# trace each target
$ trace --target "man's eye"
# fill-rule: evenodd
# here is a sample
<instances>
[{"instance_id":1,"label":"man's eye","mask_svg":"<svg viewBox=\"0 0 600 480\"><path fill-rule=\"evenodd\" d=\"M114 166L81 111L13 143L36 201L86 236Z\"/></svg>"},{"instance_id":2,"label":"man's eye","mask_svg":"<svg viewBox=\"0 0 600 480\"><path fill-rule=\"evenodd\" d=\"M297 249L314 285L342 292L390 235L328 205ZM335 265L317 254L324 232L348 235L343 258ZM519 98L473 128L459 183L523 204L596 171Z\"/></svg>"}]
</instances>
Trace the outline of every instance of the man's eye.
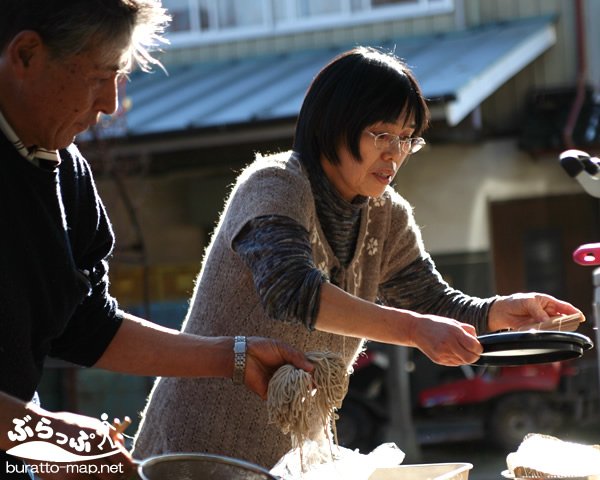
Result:
<instances>
[{"instance_id":1,"label":"man's eye","mask_svg":"<svg viewBox=\"0 0 600 480\"><path fill-rule=\"evenodd\" d=\"M108 77L102 76L92 76L94 77L90 77L90 82L91 84L96 86L101 85L107 81L108 81Z\"/></svg>"},{"instance_id":2,"label":"man's eye","mask_svg":"<svg viewBox=\"0 0 600 480\"><path fill-rule=\"evenodd\" d=\"M115 73L107 73L95 76L94 81L98 83L103 83L112 81L118 76L118 72L113 72Z\"/></svg>"}]
</instances>

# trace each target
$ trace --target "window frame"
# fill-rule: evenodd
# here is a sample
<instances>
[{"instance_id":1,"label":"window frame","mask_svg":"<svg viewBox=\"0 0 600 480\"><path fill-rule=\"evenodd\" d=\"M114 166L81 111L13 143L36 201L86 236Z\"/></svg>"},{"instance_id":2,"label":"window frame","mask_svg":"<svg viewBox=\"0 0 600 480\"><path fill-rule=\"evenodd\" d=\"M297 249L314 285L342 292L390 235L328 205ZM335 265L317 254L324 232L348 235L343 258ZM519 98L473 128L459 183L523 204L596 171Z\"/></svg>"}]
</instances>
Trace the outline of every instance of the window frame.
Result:
<instances>
[{"instance_id":1,"label":"window frame","mask_svg":"<svg viewBox=\"0 0 600 480\"><path fill-rule=\"evenodd\" d=\"M453 12L455 8L455 0L416 0L415 3L385 6L354 12L350 10L350 0L342 0L342 11L332 14L320 15L315 17L297 18L275 23L272 17L271 1L285 1L290 12L294 10L293 6L296 0L251 0L255 2L261 2L266 20L261 25L251 26L240 26L232 28L200 30L199 17L189 19L190 27L197 30L172 32L165 35L170 43L170 48L180 48L233 41L273 37L283 35L296 34L366 25L380 23L389 21L445 14ZM199 0L188 0L188 11L199 7Z\"/></svg>"}]
</instances>

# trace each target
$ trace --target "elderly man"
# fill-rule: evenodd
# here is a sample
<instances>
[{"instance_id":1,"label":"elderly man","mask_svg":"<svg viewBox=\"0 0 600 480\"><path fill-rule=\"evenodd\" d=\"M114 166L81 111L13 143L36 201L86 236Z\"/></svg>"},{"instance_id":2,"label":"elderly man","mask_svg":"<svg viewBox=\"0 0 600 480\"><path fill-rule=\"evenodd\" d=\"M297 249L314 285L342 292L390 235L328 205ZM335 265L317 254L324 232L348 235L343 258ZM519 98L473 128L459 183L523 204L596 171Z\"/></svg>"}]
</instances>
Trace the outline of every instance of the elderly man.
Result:
<instances>
[{"instance_id":1,"label":"elderly man","mask_svg":"<svg viewBox=\"0 0 600 480\"><path fill-rule=\"evenodd\" d=\"M83 365L136 375L196 377L232 377L265 399L269 378L278 367L288 362L307 370L313 369L304 354L282 343L262 338L237 338L235 359L233 337L200 337L166 329L123 312L108 292L108 270L106 260L114 245L113 231L93 181L90 167L73 144L74 137L98 121L100 114L112 114L117 106L117 82L136 60L145 70L157 62L149 54L169 20L158 0L3 0L0 22L0 187L0 256L1 274L0 293L0 477L14 479L34 473L43 478L81 478L85 471L95 471L98 478L118 478L132 470L132 457L121 444L117 453L95 460L96 469L39 468L39 459L23 461L5 453L16 445L15 427L27 423L32 433L48 427L60 438L96 437L102 421L68 412L49 412L32 402L46 355ZM86 456L103 453L93 441ZM63 448L77 454L73 445L65 444Z\"/></svg>"}]
</instances>

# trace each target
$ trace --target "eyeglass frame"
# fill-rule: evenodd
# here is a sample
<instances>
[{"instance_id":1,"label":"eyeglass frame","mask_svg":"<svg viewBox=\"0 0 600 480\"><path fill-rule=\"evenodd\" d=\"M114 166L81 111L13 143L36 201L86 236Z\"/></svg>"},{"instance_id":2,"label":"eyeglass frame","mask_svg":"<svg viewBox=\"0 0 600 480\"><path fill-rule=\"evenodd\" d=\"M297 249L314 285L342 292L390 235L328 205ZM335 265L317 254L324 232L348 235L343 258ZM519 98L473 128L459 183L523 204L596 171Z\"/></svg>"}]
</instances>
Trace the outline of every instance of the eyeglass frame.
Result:
<instances>
[{"instance_id":1,"label":"eyeglass frame","mask_svg":"<svg viewBox=\"0 0 600 480\"><path fill-rule=\"evenodd\" d=\"M375 148L382 151L388 150L392 150L395 145L398 145L398 151L407 154L414 154L421 150L426 144L424 138L420 137L411 137L403 139L397 135L385 132L384 133L376 134L366 129L363 130L373 137L373 139ZM388 148L381 148L377 143L378 138L385 135L394 137ZM416 150L412 150L416 147L418 147Z\"/></svg>"}]
</instances>

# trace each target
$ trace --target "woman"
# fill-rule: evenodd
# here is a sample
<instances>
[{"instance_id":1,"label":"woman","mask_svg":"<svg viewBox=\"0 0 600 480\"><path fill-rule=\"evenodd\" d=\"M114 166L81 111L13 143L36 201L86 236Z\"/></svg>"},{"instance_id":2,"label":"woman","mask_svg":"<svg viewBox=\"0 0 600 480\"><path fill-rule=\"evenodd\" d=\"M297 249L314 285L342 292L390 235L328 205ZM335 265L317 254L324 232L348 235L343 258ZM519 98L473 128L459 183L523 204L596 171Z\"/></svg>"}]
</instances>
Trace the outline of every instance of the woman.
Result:
<instances>
[{"instance_id":1,"label":"woman","mask_svg":"<svg viewBox=\"0 0 600 480\"><path fill-rule=\"evenodd\" d=\"M395 57L369 48L358 48L338 56L316 76L306 95L297 122L293 151L268 157L260 157L241 174L226 205L202 266L184 331L204 335L257 335L281 339L303 351L328 350L341 353L349 368L360 351L364 339L420 348L435 363L453 366L475 362L483 350L476 335L544 319L560 313L569 314L579 312L575 307L542 294L523 294L485 299L473 298L450 288L441 278L425 250L409 204L389 186L402 163L426 143L420 136L428 124L428 110L418 85L406 66ZM266 405L250 395L234 393L234 386L210 380L159 379L152 391L135 444L134 457L177 451L209 452L239 458L270 468L291 448L290 439L267 422ZM311 438L324 439L323 427L315 421Z\"/></svg>"}]
</instances>

